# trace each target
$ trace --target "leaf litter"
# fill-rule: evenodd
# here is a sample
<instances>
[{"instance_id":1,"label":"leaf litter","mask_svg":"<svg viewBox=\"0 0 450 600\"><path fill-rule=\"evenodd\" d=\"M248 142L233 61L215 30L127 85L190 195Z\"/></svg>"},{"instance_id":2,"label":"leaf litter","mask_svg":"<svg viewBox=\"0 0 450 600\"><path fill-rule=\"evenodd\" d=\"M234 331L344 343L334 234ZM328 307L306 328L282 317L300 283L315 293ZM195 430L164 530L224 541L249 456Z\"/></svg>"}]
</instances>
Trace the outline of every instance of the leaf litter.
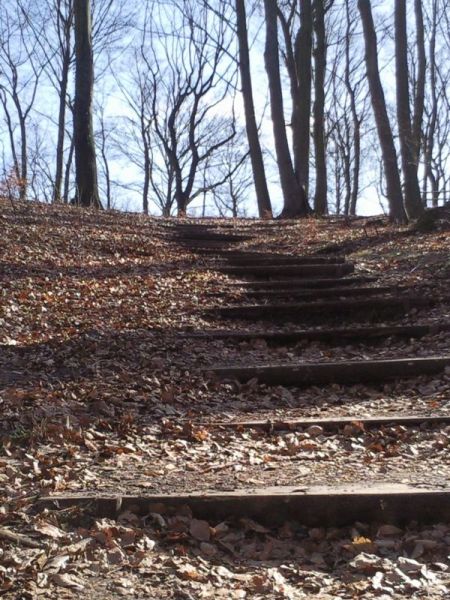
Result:
<instances>
[{"instance_id":1,"label":"leaf litter","mask_svg":"<svg viewBox=\"0 0 450 600\"><path fill-rule=\"evenodd\" d=\"M36 512L35 504L40 495L80 489L133 489L138 476L145 490L173 490L202 485L217 489L261 482L316 481L336 476L417 481L448 481L448 427L396 428L339 431L229 432L208 427L207 421L247 418L282 419L315 416L364 416L380 414L449 414L449 374L377 386L328 386L322 389L268 388L255 382L242 386L207 381L198 369L220 361L321 360L406 353L419 356L447 351L448 337L436 333L423 340L389 341L368 350L357 344L334 349L318 343L270 350L263 344L250 345L180 340L178 331L217 329L225 323L201 317L201 308L211 304L210 292L223 293L229 279L208 267L210 262L169 241L172 223L133 215L102 214L66 207L18 205L16 210L2 202L0 353L0 404L2 412L0 467L0 590L6 598L138 597L185 598L279 598L394 597L448 596L450 531L447 523L428 527L413 523L402 529L387 524L356 524L348 528L308 529L290 521L272 529L249 519L209 522L190 514L189 508L140 516L127 512L114 519L97 519L76 509ZM448 292L448 238L440 232L410 235L386 225L381 235L367 233L357 223L349 229L338 222L310 220L306 223L266 226L256 241L243 242L242 248L278 252L306 253L332 243L343 245L362 273L379 275L379 284L430 285L443 293ZM397 322L437 322L447 314L442 307L408 314ZM236 221L234 227L251 231L252 222Z\"/></svg>"}]
</instances>

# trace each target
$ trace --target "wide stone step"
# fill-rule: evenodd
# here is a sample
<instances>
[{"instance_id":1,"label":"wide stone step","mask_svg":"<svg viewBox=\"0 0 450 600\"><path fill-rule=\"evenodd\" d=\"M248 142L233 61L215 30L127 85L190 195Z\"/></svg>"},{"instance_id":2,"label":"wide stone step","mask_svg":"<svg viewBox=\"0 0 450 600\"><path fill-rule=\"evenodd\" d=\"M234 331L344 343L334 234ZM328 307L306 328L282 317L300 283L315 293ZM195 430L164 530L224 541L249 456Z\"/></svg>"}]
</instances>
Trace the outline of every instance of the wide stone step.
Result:
<instances>
[{"instance_id":1,"label":"wide stone step","mask_svg":"<svg viewBox=\"0 0 450 600\"><path fill-rule=\"evenodd\" d=\"M393 296L362 298L348 298L340 300L323 300L307 302L220 306L207 308L202 311L205 316L219 316L223 318L251 320L268 319L274 321L284 321L293 319L299 321L319 318L325 320L344 318L348 320L372 320L382 317L398 316L400 314L405 314L413 308L432 306L445 300L437 297L410 295L404 296Z\"/></svg>"},{"instance_id":2,"label":"wide stone step","mask_svg":"<svg viewBox=\"0 0 450 600\"><path fill-rule=\"evenodd\" d=\"M260 339L264 340L270 345L280 345L295 344L302 341L317 341L339 345L351 341L358 341L368 344L390 337L418 338L428 335L436 334L442 331L450 331L450 323L429 324L420 325L390 326L358 327L292 330L279 332L275 331L260 330L246 332L233 330L220 330L204 332L195 332L183 333L180 337L207 340L224 339L238 343L249 342Z\"/></svg>"},{"instance_id":3,"label":"wide stone step","mask_svg":"<svg viewBox=\"0 0 450 600\"><path fill-rule=\"evenodd\" d=\"M398 379L414 377L421 375L435 375L444 371L450 364L450 356L434 356L423 358L396 358L388 359L309 363L303 363L282 365L234 366L219 366L209 369L208 373L215 378L240 381L244 383L256 378L262 385L303 386L335 384L375 383Z\"/></svg>"},{"instance_id":4,"label":"wide stone step","mask_svg":"<svg viewBox=\"0 0 450 600\"><path fill-rule=\"evenodd\" d=\"M214 267L216 271L229 275L243 278L248 277L263 278L264 279L283 276L288 277L342 277L354 271L354 266L351 262L341 264L318 264L272 265L221 266Z\"/></svg>"},{"instance_id":5,"label":"wide stone step","mask_svg":"<svg viewBox=\"0 0 450 600\"><path fill-rule=\"evenodd\" d=\"M301 486L240 489L227 492L198 492L178 494L147 494L138 496L116 495L102 495L95 491L73 494L57 495L40 498L38 507L62 510L76 506L89 514L99 517L115 518L121 513L128 510L145 516L150 512L161 512L167 515L188 505L195 517L215 523L231 518L248 517L268 526L278 526L290 519L309 527L345 526L357 522L405 525L412 521L429 522L448 522L450 518L450 486L420 488L416 485L379 483L372 485L363 482L351 484L334 483L330 486Z\"/></svg>"}]
</instances>

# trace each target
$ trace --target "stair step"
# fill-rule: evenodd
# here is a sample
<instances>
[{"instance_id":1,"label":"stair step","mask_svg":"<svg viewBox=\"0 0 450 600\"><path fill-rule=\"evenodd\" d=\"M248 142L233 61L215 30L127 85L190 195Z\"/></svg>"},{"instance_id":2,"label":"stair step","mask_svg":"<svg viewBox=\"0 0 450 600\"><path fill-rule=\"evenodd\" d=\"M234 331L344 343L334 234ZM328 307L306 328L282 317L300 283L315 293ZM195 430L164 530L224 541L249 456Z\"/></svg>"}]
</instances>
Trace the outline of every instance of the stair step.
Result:
<instances>
[{"instance_id":1,"label":"stair step","mask_svg":"<svg viewBox=\"0 0 450 600\"><path fill-rule=\"evenodd\" d=\"M275 321L285 321L293 318L297 321L306 320L319 317L327 320L340 318L373 320L375 317L396 315L400 313L406 313L413 308L431 306L443 301L444 299L436 297L404 295L406 296L393 296L362 298L348 298L340 300L322 300L309 302L220 306L207 308L202 311L207 317L217 315L223 318L241 319L250 320L269 319Z\"/></svg>"},{"instance_id":2,"label":"stair step","mask_svg":"<svg viewBox=\"0 0 450 600\"><path fill-rule=\"evenodd\" d=\"M244 382L255 378L262 384L270 385L297 386L325 385L334 383L343 384L369 383L382 382L394 379L415 377L421 375L431 375L440 373L450 366L450 356L434 356L423 358L396 358L388 359L309 363L303 363L283 365L262 365L245 367L239 366L217 366L206 371L216 378Z\"/></svg>"},{"instance_id":3,"label":"stair step","mask_svg":"<svg viewBox=\"0 0 450 600\"><path fill-rule=\"evenodd\" d=\"M97 517L115 518L121 513L128 510L144 516L153 511L168 514L188 505L194 516L215 523L231 518L248 517L268 526L277 526L288 520L294 520L308 527L345 526L356 522L388 523L406 526L410 521L431 522L448 522L450 518L450 486L420 488L416 485L400 484L369 484L362 482L351 484L334 484L330 486L284 486L246 489L224 492L198 492L179 494L147 494L138 496L102 495L95 491L69 495L56 495L41 498L38 502L39 508L62 509L78 507Z\"/></svg>"},{"instance_id":4,"label":"stair step","mask_svg":"<svg viewBox=\"0 0 450 600\"><path fill-rule=\"evenodd\" d=\"M318 298L350 296L350 297L359 296L371 296L396 292L404 292L410 288L400 287L395 288L391 286L367 287L346 287L321 288L315 289L294 289L284 288L273 290L249 290L245 291L245 295L254 298L260 298L262 299L276 297L292 297L310 299Z\"/></svg>"},{"instance_id":5,"label":"stair step","mask_svg":"<svg viewBox=\"0 0 450 600\"><path fill-rule=\"evenodd\" d=\"M176 241L180 241L185 243L198 242L233 242L240 242L247 241L253 239L253 236L249 235L239 235L220 233L222 234L205 232L192 233L186 232L185 234L179 233L173 235L172 239Z\"/></svg>"},{"instance_id":6,"label":"stair step","mask_svg":"<svg viewBox=\"0 0 450 600\"><path fill-rule=\"evenodd\" d=\"M423 325L387 326L319 329L295 330L276 332L271 332L266 330L245 332L233 330L224 330L204 332L182 333L182 337L207 340L222 339L227 339L237 343L247 341L262 339L271 345L279 345L294 344L304 340L317 341L340 344L344 341L357 340L368 344L373 341L390 337L400 337L415 338L450 330L450 323L439 323L441 324Z\"/></svg>"},{"instance_id":7,"label":"stair step","mask_svg":"<svg viewBox=\"0 0 450 600\"><path fill-rule=\"evenodd\" d=\"M341 264L310 264L288 265L266 265L228 266L221 266L215 267L215 270L228 275L243 277L269 278L282 276L293 277L342 277L354 271L354 266L351 262Z\"/></svg>"},{"instance_id":8,"label":"stair step","mask_svg":"<svg viewBox=\"0 0 450 600\"><path fill-rule=\"evenodd\" d=\"M196 422L188 421L189 426L198 427L204 427L210 429L231 429L235 430L252 429L256 429L266 431L270 433L274 431L296 431L308 428L312 426L320 426L325 431L337 431L344 428L347 425L355 424L361 430L391 426L417 427L442 424L443 425L450 423L450 415L423 416L421 415L410 416L400 415L391 415L387 416L377 416L359 418L354 416L350 417L289 419L243 420L206 422L202 421ZM179 424L183 426L182 420Z\"/></svg>"},{"instance_id":9,"label":"stair step","mask_svg":"<svg viewBox=\"0 0 450 600\"><path fill-rule=\"evenodd\" d=\"M378 279L376 277L360 276L337 278L297 279L262 281L252 281L230 282L226 285L231 288L236 287L251 290L256 290L292 288L323 288L347 286L374 282Z\"/></svg>"},{"instance_id":10,"label":"stair step","mask_svg":"<svg viewBox=\"0 0 450 600\"><path fill-rule=\"evenodd\" d=\"M262 267L267 265L271 266L276 265L305 265L328 264L341 264L345 263L345 257L334 257L298 256L286 255L270 256L260 255L248 256L228 256L224 253L221 258L226 259L227 263L232 266L260 266Z\"/></svg>"}]
</instances>

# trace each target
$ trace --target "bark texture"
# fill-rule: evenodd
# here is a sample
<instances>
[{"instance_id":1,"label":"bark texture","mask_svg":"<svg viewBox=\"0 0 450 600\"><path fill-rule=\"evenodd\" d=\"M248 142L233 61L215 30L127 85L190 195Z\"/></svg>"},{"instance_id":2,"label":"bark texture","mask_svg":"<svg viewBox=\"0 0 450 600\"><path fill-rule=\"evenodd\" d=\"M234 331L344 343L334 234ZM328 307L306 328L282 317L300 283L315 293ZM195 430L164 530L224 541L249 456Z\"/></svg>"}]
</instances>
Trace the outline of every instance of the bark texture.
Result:
<instances>
[{"instance_id":1,"label":"bark texture","mask_svg":"<svg viewBox=\"0 0 450 600\"><path fill-rule=\"evenodd\" d=\"M378 63L377 39L373 19L370 0L358 0L358 7L362 20L364 35L366 68L372 104L382 155L390 217L392 221L402 223L406 222L406 214L403 207L403 198L400 178L398 169L397 154L394 143L393 135L388 116L384 92L381 82Z\"/></svg>"},{"instance_id":2,"label":"bark texture","mask_svg":"<svg viewBox=\"0 0 450 600\"><path fill-rule=\"evenodd\" d=\"M300 12L301 24L295 42L295 58L297 81L297 88L292 119L294 166L298 181L308 196L309 183L310 124L312 75L312 9L311 0L300 0Z\"/></svg>"},{"instance_id":3,"label":"bark texture","mask_svg":"<svg viewBox=\"0 0 450 600\"><path fill-rule=\"evenodd\" d=\"M236 0L236 12L237 32L239 48L239 64L244 105L246 128L251 162L257 200L258 210L260 218L272 218L272 210L270 197L268 189L263 158L255 114L250 65L247 26L246 19L245 0Z\"/></svg>"},{"instance_id":4,"label":"bark texture","mask_svg":"<svg viewBox=\"0 0 450 600\"><path fill-rule=\"evenodd\" d=\"M404 186L404 203L406 212L409 219L418 218L423 212L416 166L416 144L413 136L409 96L409 81L407 35L406 10L406 0L395 0L395 49L396 71L397 115Z\"/></svg>"},{"instance_id":5,"label":"bark texture","mask_svg":"<svg viewBox=\"0 0 450 600\"><path fill-rule=\"evenodd\" d=\"M76 195L77 202L80 206L101 208L98 189L97 167L92 115L94 75L90 0L74 0L75 42L76 66L74 112L74 134L76 177L77 190Z\"/></svg>"},{"instance_id":6,"label":"bark texture","mask_svg":"<svg viewBox=\"0 0 450 600\"><path fill-rule=\"evenodd\" d=\"M305 192L298 182L293 167L286 131L283 106L283 99L280 72L277 15L277 0L264 0L266 27L265 64L268 77L272 120L276 153L284 204L280 217L287 218L307 215L309 211Z\"/></svg>"},{"instance_id":7,"label":"bark texture","mask_svg":"<svg viewBox=\"0 0 450 600\"><path fill-rule=\"evenodd\" d=\"M328 212L327 197L327 178L326 147L324 121L325 91L326 53L325 16L324 0L314 0L314 28L315 38L314 59L315 75L314 84L315 98L313 110L313 133L315 157L316 183L314 201L314 210L316 214L323 215Z\"/></svg>"}]
</instances>

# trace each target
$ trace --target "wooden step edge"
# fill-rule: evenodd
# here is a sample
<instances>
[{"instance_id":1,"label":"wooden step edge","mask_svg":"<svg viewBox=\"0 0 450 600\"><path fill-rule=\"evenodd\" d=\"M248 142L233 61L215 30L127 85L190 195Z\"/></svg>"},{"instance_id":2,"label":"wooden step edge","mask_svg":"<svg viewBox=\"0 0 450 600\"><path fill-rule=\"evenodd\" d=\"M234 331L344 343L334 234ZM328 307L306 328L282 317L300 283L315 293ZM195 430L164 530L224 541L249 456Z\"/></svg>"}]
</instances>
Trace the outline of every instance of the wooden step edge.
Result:
<instances>
[{"instance_id":1,"label":"wooden step edge","mask_svg":"<svg viewBox=\"0 0 450 600\"><path fill-rule=\"evenodd\" d=\"M234 289L230 290L225 289L220 291L211 292L207 292L205 296L212 297L223 297L227 295L237 293L254 298L268 298L282 296L290 296L310 298L318 297L349 296L365 296L381 294L387 294L402 293L411 291L411 288L407 286L392 286L354 287L344 286L340 287L324 288L289 288L267 289L258 290L250 289L238 290Z\"/></svg>"},{"instance_id":2,"label":"wooden step edge","mask_svg":"<svg viewBox=\"0 0 450 600\"><path fill-rule=\"evenodd\" d=\"M389 415L387 416L357 417L327 417L292 419L266 419L206 422L202 421L182 421L177 422L181 427L185 423L194 427L212 429L230 429L234 430L253 429L263 430L268 432L279 431L292 431L304 429L316 425L321 427L326 431L335 431L350 425L354 424L363 429L388 426L402 426L409 427L429 425L450 424L450 415L423 416L419 415L410 416L400 415Z\"/></svg>"},{"instance_id":3,"label":"wooden step edge","mask_svg":"<svg viewBox=\"0 0 450 600\"><path fill-rule=\"evenodd\" d=\"M233 267L274 266L316 265L339 265L346 264L346 259L342 257L335 257L329 258L309 256L285 256L281 255L278 257L258 257L252 258L244 257L240 258L236 257L228 257L225 255L216 258L216 264L221 266L235 268Z\"/></svg>"},{"instance_id":4,"label":"wooden step edge","mask_svg":"<svg viewBox=\"0 0 450 600\"><path fill-rule=\"evenodd\" d=\"M263 275L263 276L275 274L291 273L295 274L303 272L307 274L312 274L316 273L321 274L329 273L336 274L348 274L353 272L355 267L354 263L347 262L343 263L330 264L316 263L312 264L276 265L255 265L239 266L217 265L210 267L214 270L224 274L235 275Z\"/></svg>"},{"instance_id":5,"label":"wooden step edge","mask_svg":"<svg viewBox=\"0 0 450 600\"><path fill-rule=\"evenodd\" d=\"M196 235L192 234L175 234L170 237L171 240L178 243L182 243L186 245L192 244L194 245L198 243L201 245L205 242L223 242L227 243L232 242L243 242L253 240L253 236L248 235L218 234L205 234Z\"/></svg>"},{"instance_id":6,"label":"wooden step edge","mask_svg":"<svg viewBox=\"0 0 450 600\"><path fill-rule=\"evenodd\" d=\"M228 339L239 342L261 339L271 342L288 343L294 343L302 340L323 341L335 339L375 338L397 336L419 337L438 334L450 330L450 323L439 323L427 325L385 326L365 327L358 327L302 330L285 332L255 331L243 332L235 330L214 330L210 332L182 332L177 335L182 338L195 339Z\"/></svg>"},{"instance_id":7,"label":"wooden step edge","mask_svg":"<svg viewBox=\"0 0 450 600\"><path fill-rule=\"evenodd\" d=\"M371 485L365 482L350 484L334 484L330 486L288 486L242 489L230 491L201 491L192 493L129 495L112 495L95 492L87 493L58 495L42 497L37 504L38 510L49 509L59 510L78 507L97 517L115 518L124 511L130 511L140 515L146 515L152 512L166 514L188 505L194 516L215 523L232 518L249 517L267 526L277 526L288 520L294 520L308 527L345 526L357 522L405 525L414 520L424 523L450 521L450 487L447 483L440 488L432 486L396 483L380 483Z\"/></svg>"},{"instance_id":8,"label":"wooden step edge","mask_svg":"<svg viewBox=\"0 0 450 600\"><path fill-rule=\"evenodd\" d=\"M450 366L450 356L434 356L423 358L397 358L370 360L288 364L272 365L261 365L245 367L239 366L218 366L202 370L207 374L216 379L244 382L257 379L259 383L269 385L302 386L337 384L375 383L398 379L415 377L421 375L435 375L440 373Z\"/></svg>"},{"instance_id":9,"label":"wooden step edge","mask_svg":"<svg viewBox=\"0 0 450 600\"><path fill-rule=\"evenodd\" d=\"M450 296L422 296L415 294L406 294L401 296L389 295L381 297L369 298L348 298L341 300L317 300L310 302L284 302L269 304L241 304L210 306L205 307L200 310L207 312L231 313L242 311L256 311L273 312L275 318L277 311L296 310L302 311L319 310L340 309L349 307L357 309L362 308L368 309L386 306L403 306L408 307L425 306L429 306L450 301Z\"/></svg>"},{"instance_id":10,"label":"wooden step edge","mask_svg":"<svg viewBox=\"0 0 450 600\"><path fill-rule=\"evenodd\" d=\"M319 288L334 285L341 287L363 283L369 283L377 281L378 277L358 276L354 277L332 278L298 279L286 280L256 281L234 281L226 282L226 288L268 289L282 287L288 287L292 288L296 287L303 288L310 287Z\"/></svg>"}]
</instances>

